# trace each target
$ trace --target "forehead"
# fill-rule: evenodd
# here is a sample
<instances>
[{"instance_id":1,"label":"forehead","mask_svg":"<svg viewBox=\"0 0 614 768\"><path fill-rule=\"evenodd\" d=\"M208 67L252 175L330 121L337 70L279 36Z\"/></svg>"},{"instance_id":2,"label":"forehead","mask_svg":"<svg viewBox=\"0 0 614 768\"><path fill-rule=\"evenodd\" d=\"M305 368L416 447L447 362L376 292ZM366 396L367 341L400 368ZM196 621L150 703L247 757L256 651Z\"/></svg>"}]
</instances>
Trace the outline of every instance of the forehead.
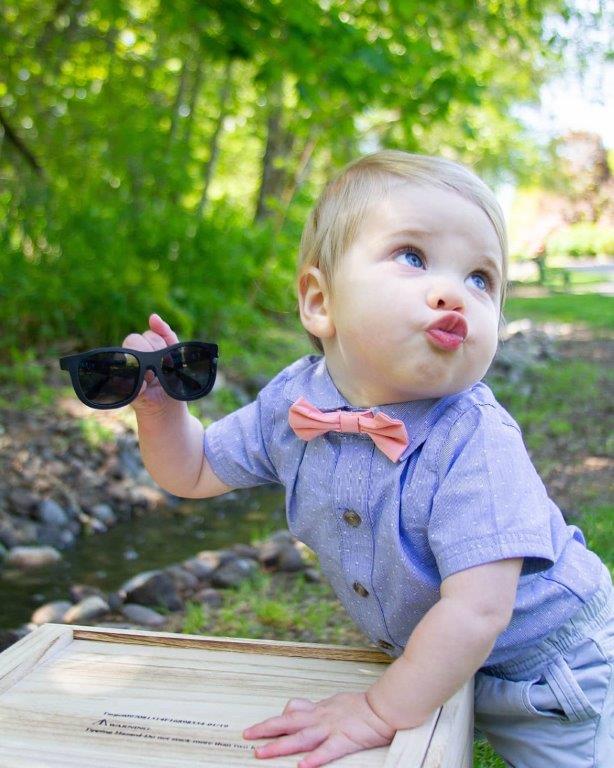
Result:
<instances>
[{"instance_id":1,"label":"forehead","mask_svg":"<svg viewBox=\"0 0 614 768\"><path fill-rule=\"evenodd\" d=\"M477 204L454 191L431 186L403 182L393 185L369 207L357 237L380 241L384 238L414 234L435 239L442 239L452 236L463 239L471 248L491 255L499 260L502 258L501 248L495 228L485 211Z\"/></svg>"}]
</instances>

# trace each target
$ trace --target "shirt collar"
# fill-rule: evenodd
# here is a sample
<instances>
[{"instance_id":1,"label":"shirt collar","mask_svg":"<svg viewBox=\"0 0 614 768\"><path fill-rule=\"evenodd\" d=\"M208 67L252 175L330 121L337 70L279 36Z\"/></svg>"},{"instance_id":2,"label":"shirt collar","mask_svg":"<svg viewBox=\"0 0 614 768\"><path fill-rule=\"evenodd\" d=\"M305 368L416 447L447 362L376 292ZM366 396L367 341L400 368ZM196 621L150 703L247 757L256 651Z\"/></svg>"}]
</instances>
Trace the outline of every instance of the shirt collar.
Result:
<instances>
[{"instance_id":1,"label":"shirt collar","mask_svg":"<svg viewBox=\"0 0 614 768\"><path fill-rule=\"evenodd\" d=\"M310 356L303 359L304 363L293 377L288 379L284 388L284 396L288 402L288 407L302 396L310 403L323 411L342 409L353 411L362 411L367 409L352 406L337 389L330 375L323 356ZM403 461L423 443L444 410L463 393L445 397L388 404L371 408L373 412L380 411L392 418L399 419L405 424L410 442L398 461Z\"/></svg>"}]
</instances>

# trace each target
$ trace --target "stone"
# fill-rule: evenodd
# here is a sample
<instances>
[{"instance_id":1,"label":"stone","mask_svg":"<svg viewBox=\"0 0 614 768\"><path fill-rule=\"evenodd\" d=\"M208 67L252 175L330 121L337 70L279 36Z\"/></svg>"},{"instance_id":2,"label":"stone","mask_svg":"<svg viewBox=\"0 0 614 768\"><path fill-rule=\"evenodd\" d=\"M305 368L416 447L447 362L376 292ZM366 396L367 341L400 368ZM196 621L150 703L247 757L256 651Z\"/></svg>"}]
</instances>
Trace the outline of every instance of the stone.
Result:
<instances>
[{"instance_id":1,"label":"stone","mask_svg":"<svg viewBox=\"0 0 614 768\"><path fill-rule=\"evenodd\" d=\"M299 550L295 547L294 543L283 538L279 537L278 539L268 539L261 547L259 560L263 567L268 570L291 572L302 570L305 566L302 556Z\"/></svg>"},{"instance_id":2,"label":"stone","mask_svg":"<svg viewBox=\"0 0 614 768\"><path fill-rule=\"evenodd\" d=\"M74 545L76 538L70 529L66 528L59 528L53 525L44 524L39 527L38 532L37 543L42 546L50 546L59 549L65 549Z\"/></svg>"},{"instance_id":3,"label":"stone","mask_svg":"<svg viewBox=\"0 0 614 768\"><path fill-rule=\"evenodd\" d=\"M43 523L50 526L63 527L67 525L69 521L69 517L62 507L52 499L46 498L41 501L38 507L37 514L38 519Z\"/></svg>"},{"instance_id":4,"label":"stone","mask_svg":"<svg viewBox=\"0 0 614 768\"><path fill-rule=\"evenodd\" d=\"M95 505L88 510L91 517L96 519L103 523L107 528L116 524L117 520L116 516L109 504L100 503Z\"/></svg>"},{"instance_id":5,"label":"stone","mask_svg":"<svg viewBox=\"0 0 614 768\"><path fill-rule=\"evenodd\" d=\"M310 567L305 569L304 574L305 580L311 583L321 583L322 579L321 573L316 568Z\"/></svg>"},{"instance_id":6,"label":"stone","mask_svg":"<svg viewBox=\"0 0 614 768\"><path fill-rule=\"evenodd\" d=\"M130 621L140 625L157 628L163 626L166 622L166 618L154 610L144 606L132 603L128 603L122 606L121 611L122 615Z\"/></svg>"},{"instance_id":7,"label":"stone","mask_svg":"<svg viewBox=\"0 0 614 768\"><path fill-rule=\"evenodd\" d=\"M12 507L17 514L23 515L27 515L36 508L40 502L40 497L36 494L26 489L20 488L12 488L8 495L8 499Z\"/></svg>"},{"instance_id":8,"label":"stone","mask_svg":"<svg viewBox=\"0 0 614 768\"><path fill-rule=\"evenodd\" d=\"M100 597L106 600L106 596L104 592L97 587L83 584L72 584L68 592L73 603L78 603L82 601L87 597L96 596Z\"/></svg>"},{"instance_id":9,"label":"stone","mask_svg":"<svg viewBox=\"0 0 614 768\"><path fill-rule=\"evenodd\" d=\"M29 520L13 517L5 513L0 519L0 541L10 549L11 548L36 544L38 540L38 529L35 523Z\"/></svg>"},{"instance_id":10,"label":"stone","mask_svg":"<svg viewBox=\"0 0 614 768\"><path fill-rule=\"evenodd\" d=\"M34 546L18 546L10 549L6 560L7 565L16 567L22 569L38 568L50 565L55 563L62 559L62 555L53 547L45 546L40 547Z\"/></svg>"},{"instance_id":11,"label":"stone","mask_svg":"<svg viewBox=\"0 0 614 768\"><path fill-rule=\"evenodd\" d=\"M258 562L259 558L259 549L254 546L242 543L238 543L233 546L232 549L233 552L240 557L252 559Z\"/></svg>"},{"instance_id":12,"label":"stone","mask_svg":"<svg viewBox=\"0 0 614 768\"><path fill-rule=\"evenodd\" d=\"M189 570L179 565L173 565L164 569L164 572L171 576L176 587L179 590L191 592L199 587L199 579Z\"/></svg>"},{"instance_id":13,"label":"stone","mask_svg":"<svg viewBox=\"0 0 614 768\"><path fill-rule=\"evenodd\" d=\"M199 552L196 556L183 562L183 566L192 573L200 580L208 579L214 571L221 565L237 556L229 550L218 550L216 551L204 550Z\"/></svg>"},{"instance_id":14,"label":"stone","mask_svg":"<svg viewBox=\"0 0 614 768\"><path fill-rule=\"evenodd\" d=\"M48 603L39 607L32 615L31 622L37 625L41 625L47 623L61 623L65 614L72 606L71 602L59 600Z\"/></svg>"},{"instance_id":15,"label":"stone","mask_svg":"<svg viewBox=\"0 0 614 768\"><path fill-rule=\"evenodd\" d=\"M106 533L108 529L104 522L99 519L95 517L89 517L85 523L85 527L87 531L93 534Z\"/></svg>"},{"instance_id":16,"label":"stone","mask_svg":"<svg viewBox=\"0 0 614 768\"><path fill-rule=\"evenodd\" d=\"M251 559L243 558L238 558L222 564L211 576L211 582L214 587L229 588L236 587L251 576L258 568L257 563Z\"/></svg>"},{"instance_id":17,"label":"stone","mask_svg":"<svg viewBox=\"0 0 614 768\"><path fill-rule=\"evenodd\" d=\"M195 576L199 581L203 581L210 577L219 563L219 561L215 567L209 563L196 557L183 561L183 567Z\"/></svg>"},{"instance_id":18,"label":"stone","mask_svg":"<svg viewBox=\"0 0 614 768\"><path fill-rule=\"evenodd\" d=\"M68 609L64 615L63 622L69 624L76 624L93 620L105 615L109 612L109 606L107 602L97 595L87 597L77 604Z\"/></svg>"},{"instance_id":19,"label":"stone","mask_svg":"<svg viewBox=\"0 0 614 768\"><path fill-rule=\"evenodd\" d=\"M155 606L160 605L172 611L183 609L183 602L178 594L172 579L168 574L160 571L149 571L137 575L124 584L118 591L123 598L125 602L135 602L142 605Z\"/></svg>"}]
</instances>

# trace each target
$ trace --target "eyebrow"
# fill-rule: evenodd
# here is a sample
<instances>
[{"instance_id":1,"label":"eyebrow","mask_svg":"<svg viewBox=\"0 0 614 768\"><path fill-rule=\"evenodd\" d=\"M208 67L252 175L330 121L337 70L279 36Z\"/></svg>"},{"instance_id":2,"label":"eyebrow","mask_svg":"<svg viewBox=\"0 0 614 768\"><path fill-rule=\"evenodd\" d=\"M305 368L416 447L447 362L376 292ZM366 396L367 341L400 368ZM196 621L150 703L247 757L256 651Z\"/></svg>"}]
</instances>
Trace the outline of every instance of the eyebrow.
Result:
<instances>
[{"instance_id":1,"label":"eyebrow","mask_svg":"<svg viewBox=\"0 0 614 768\"><path fill-rule=\"evenodd\" d=\"M494 269L500 281L502 281L502 269L500 264L498 260L491 256L483 253L480 257L480 266L484 265Z\"/></svg>"},{"instance_id":2,"label":"eyebrow","mask_svg":"<svg viewBox=\"0 0 614 768\"><path fill-rule=\"evenodd\" d=\"M406 228L394 232L390 235L390 239L393 239L401 237L428 236L432 235L432 232L429 230L417 227L415 228Z\"/></svg>"}]
</instances>

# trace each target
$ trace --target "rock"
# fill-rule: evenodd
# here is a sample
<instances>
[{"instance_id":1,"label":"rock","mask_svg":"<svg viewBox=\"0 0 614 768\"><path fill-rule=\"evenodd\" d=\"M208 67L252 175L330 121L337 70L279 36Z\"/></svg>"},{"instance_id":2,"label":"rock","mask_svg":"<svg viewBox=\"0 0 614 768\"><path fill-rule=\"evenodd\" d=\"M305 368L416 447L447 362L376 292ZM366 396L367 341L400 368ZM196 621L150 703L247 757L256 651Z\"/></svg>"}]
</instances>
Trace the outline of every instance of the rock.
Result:
<instances>
[{"instance_id":1,"label":"rock","mask_svg":"<svg viewBox=\"0 0 614 768\"><path fill-rule=\"evenodd\" d=\"M8 499L12 507L17 514L26 515L35 510L40 502L40 497L28 490L21 488L13 488L8 495Z\"/></svg>"},{"instance_id":2,"label":"rock","mask_svg":"<svg viewBox=\"0 0 614 768\"><path fill-rule=\"evenodd\" d=\"M192 573L200 580L208 579L217 568L224 563L237 556L228 550L223 550L213 551L205 550L200 552L194 557L183 562L183 566Z\"/></svg>"},{"instance_id":3,"label":"rock","mask_svg":"<svg viewBox=\"0 0 614 768\"><path fill-rule=\"evenodd\" d=\"M106 533L108 529L104 522L99 519L95 517L89 517L85 522L85 528L89 533L93 534Z\"/></svg>"},{"instance_id":4,"label":"rock","mask_svg":"<svg viewBox=\"0 0 614 768\"><path fill-rule=\"evenodd\" d=\"M310 567L305 569L304 576L305 580L311 583L319 583L323 580L321 574L316 568Z\"/></svg>"},{"instance_id":5,"label":"rock","mask_svg":"<svg viewBox=\"0 0 614 768\"><path fill-rule=\"evenodd\" d=\"M90 516L100 521L108 528L116 524L117 520L116 516L109 504L100 503L93 506L89 511Z\"/></svg>"},{"instance_id":6,"label":"rock","mask_svg":"<svg viewBox=\"0 0 614 768\"><path fill-rule=\"evenodd\" d=\"M147 474L142 461L138 447L138 442L132 435L126 435L119 438L117 442L118 450L118 463L124 476L131 478L140 482L147 482L146 478Z\"/></svg>"},{"instance_id":7,"label":"rock","mask_svg":"<svg viewBox=\"0 0 614 768\"><path fill-rule=\"evenodd\" d=\"M37 543L38 529L35 523L26 519L16 518L5 514L0 517L0 541L9 548L28 545Z\"/></svg>"},{"instance_id":8,"label":"rock","mask_svg":"<svg viewBox=\"0 0 614 768\"><path fill-rule=\"evenodd\" d=\"M22 632L19 630L16 629L12 630L0 630L0 652L4 651L13 644L19 640L29 632L26 631Z\"/></svg>"},{"instance_id":9,"label":"rock","mask_svg":"<svg viewBox=\"0 0 614 768\"><path fill-rule=\"evenodd\" d=\"M223 588L236 587L252 575L256 571L258 567L256 562L250 559L244 558L238 558L222 564L211 576L211 582L213 586Z\"/></svg>"},{"instance_id":10,"label":"rock","mask_svg":"<svg viewBox=\"0 0 614 768\"><path fill-rule=\"evenodd\" d=\"M41 501L38 507L37 514L38 519L43 523L50 526L63 527L67 525L69 521L69 517L62 507L52 499L46 498Z\"/></svg>"},{"instance_id":11,"label":"rock","mask_svg":"<svg viewBox=\"0 0 614 768\"><path fill-rule=\"evenodd\" d=\"M183 606L183 602L178 594L172 579L169 575L160 571L151 571L139 574L128 581L118 591L119 595L127 602L135 602L142 605L153 606L161 605L172 611L181 610Z\"/></svg>"},{"instance_id":12,"label":"rock","mask_svg":"<svg viewBox=\"0 0 614 768\"><path fill-rule=\"evenodd\" d=\"M164 569L164 572L171 576L176 587L178 590L191 592L195 590L199 587L199 579L189 570L179 565L173 565Z\"/></svg>"},{"instance_id":13,"label":"rock","mask_svg":"<svg viewBox=\"0 0 614 768\"><path fill-rule=\"evenodd\" d=\"M202 581L210 577L210 576L216 568L205 561L202 561L196 557L183 561L183 567L191 573L198 579Z\"/></svg>"},{"instance_id":14,"label":"rock","mask_svg":"<svg viewBox=\"0 0 614 768\"><path fill-rule=\"evenodd\" d=\"M266 541L261 547L259 560L263 567L268 570L273 570L291 572L302 570L305 566L301 553L294 545L294 539L288 542L287 538L278 537L277 539L272 538Z\"/></svg>"},{"instance_id":15,"label":"rock","mask_svg":"<svg viewBox=\"0 0 614 768\"><path fill-rule=\"evenodd\" d=\"M72 603L78 603L82 601L87 597L96 596L100 597L107 602L105 593L97 587L88 585L78 584L71 585L69 592Z\"/></svg>"},{"instance_id":16,"label":"rock","mask_svg":"<svg viewBox=\"0 0 614 768\"><path fill-rule=\"evenodd\" d=\"M84 599L80 602L67 610L63 617L63 621L68 624L76 624L93 620L105 615L109 612L109 606L107 602L97 595L93 595Z\"/></svg>"},{"instance_id":17,"label":"rock","mask_svg":"<svg viewBox=\"0 0 614 768\"><path fill-rule=\"evenodd\" d=\"M242 543L238 543L240 544L235 544L232 548L232 552L236 553L240 557L251 559L258 561L259 559L259 549L254 546Z\"/></svg>"},{"instance_id":18,"label":"rock","mask_svg":"<svg viewBox=\"0 0 614 768\"><path fill-rule=\"evenodd\" d=\"M116 612L121 611L121 608L124 602L121 596L118 592L111 592L108 596L107 601L112 612Z\"/></svg>"},{"instance_id":19,"label":"rock","mask_svg":"<svg viewBox=\"0 0 614 768\"><path fill-rule=\"evenodd\" d=\"M54 547L58 549L65 549L73 546L75 542L76 538L73 532L69 528L63 529L49 525L41 525L38 530L38 544L48 546Z\"/></svg>"},{"instance_id":20,"label":"rock","mask_svg":"<svg viewBox=\"0 0 614 768\"><path fill-rule=\"evenodd\" d=\"M38 608L32 615L31 622L37 625L41 625L47 623L61 623L65 614L72 606L69 601L56 601L50 602Z\"/></svg>"},{"instance_id":21,"label":"rock","mask_svg":"<svg viewBox=\"0 0 614 768\"><path fill-rule=\"evenodd\" d=\"M23 569L37 568L46 566L57 562L62 559L61 555L55 548L46 546L40 547L33 546L31 547L24 547L18 546L10 549L6 561L7 565Z\"/></svg>"},{"instance_id":22,"label":"rock","mask_svg":"<svg viewBox=\"0 0 614 768\"><path fill-rule=\"evenodd\" d=\"M140 625L151 627L162 627L166 622L166 618L154 610L141 605L132 603L128 603L122 606L121 611L122 615L130 621Z\"/></svg>"},{"instance_id":23,"label":"rock","mask_svg":"<svg viewBox=\"0 0 614 768\"><path fill-rule=\"evenodd\" d=\"M205 588L194 594L192 600L199 602L213 608L216 608L221 606L223 602L223 598L221 594L218 590L211 588Z\"/></svg>"}]
</instances>

